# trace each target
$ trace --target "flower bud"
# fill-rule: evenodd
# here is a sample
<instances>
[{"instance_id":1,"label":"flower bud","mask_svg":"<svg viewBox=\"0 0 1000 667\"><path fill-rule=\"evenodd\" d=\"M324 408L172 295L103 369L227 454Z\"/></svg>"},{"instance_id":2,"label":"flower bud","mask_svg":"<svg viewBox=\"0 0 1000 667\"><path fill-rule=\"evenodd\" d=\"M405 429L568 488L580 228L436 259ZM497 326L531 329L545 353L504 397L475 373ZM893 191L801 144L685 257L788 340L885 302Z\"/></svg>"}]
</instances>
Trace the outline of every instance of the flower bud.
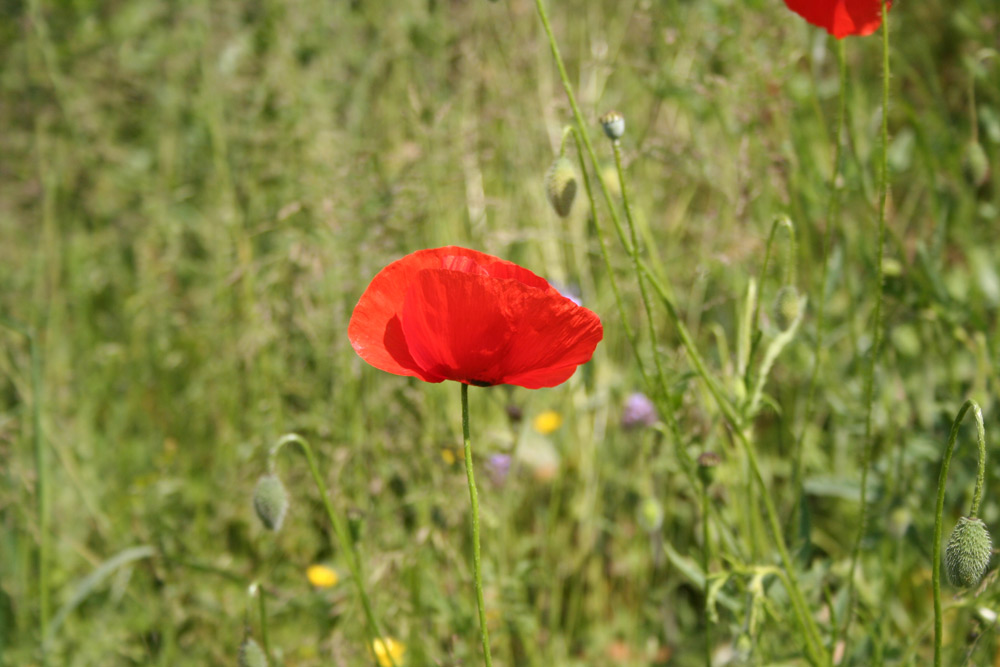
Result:
<instances>
[{"instance_id":1,"label":"flower bud","mask_svg":"<svg viewBox=\"0 0 1000 667\"><path fill-rule=\"evenodd\" d=\"M801 304L797 288L793 285L786 285L780 289L775 298L773 306L773 317L776 324L781 331L787 331L794 321L799 317L800 313Z\"/></svg>"},{"instance_id":2,"label":"flower bud","mask_svg":"<svg viewBox=\"0 0 1000 667\"><path fill-rule=\"evenodd\" d=\"M947 575L950 582L957 587L972 587L980 582L989 564L992 551L991 539L985 525L980 519L961 517L955 527L947 544L944 558Z\"/></svg>"},{"instance_id":3,"label":"flower bud","mask_svg":"<svg viewBox=\"0 0 1000 667\"><path fill-rule=\"evenodd\" d=\"M989 178L990 172L988 157L982 145L977 141L973 140L968 143L965 148L962 161L963 172L966 178L973 186L978 187L984 185Z\"/></svg>"},{"instance_id":4,"label":"flower bud","mask_svg":"<svg viewBox=\"0 0 1000 667\"><path fill-rule=\"evenodd\" d=\"M238 663L239 667L268 667L268 660L262 648L254 639L247 637L243 641L240 647Z\"/></svg>"},{"instance_id":5,"label":"flower bud","mask_svg":"<svg viewBox=\"0 0 1000 667\"><path fill-rule=\"evenodd\" d=\"M600 121L607 136L615 142L623 136L625 129L625 121L624 117L620 112L612 110L600 117Z\"/></svg>"},{"instance_id":6,"label":"flower bud","mask_svg":"<svg viewBox=\"0 0 1000 667\"><path fill-rule=\"evenodd\" d=\"M577 187L576 172L570 160L561 156L555 160L549 169L546 176L546 188L547 196L552 206L558 215L564 218L568 216L574 203Z\"/></svg>"},{"instance_id":7,"label":"flower bud","mask_svg":"<svg viewBox=\"0 0 1000 667\"><path fill-rule=\"evenodd\" d=\"M267 529L277 532L280 528L289 505L287 494L281 481L275 475L269 474L261 477L257 484L253 499L254 508L260 520Z\"/></svg>"}]
</instances>

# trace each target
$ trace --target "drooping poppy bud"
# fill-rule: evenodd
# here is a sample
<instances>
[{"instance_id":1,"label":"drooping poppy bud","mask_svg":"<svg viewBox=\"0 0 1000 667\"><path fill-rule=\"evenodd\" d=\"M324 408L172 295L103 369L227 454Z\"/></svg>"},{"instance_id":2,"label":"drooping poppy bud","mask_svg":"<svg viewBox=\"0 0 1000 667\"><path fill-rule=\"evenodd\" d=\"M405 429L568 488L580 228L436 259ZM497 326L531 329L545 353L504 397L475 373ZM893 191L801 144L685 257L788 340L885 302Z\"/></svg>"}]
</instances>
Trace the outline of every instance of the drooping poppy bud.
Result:
<instances>
[{"instance_id":1,"label":"drooping poppy bud","mask_svg":"<svg viewBox=\"0 0 1000 667\"><path fill-rule=\"evenodd\" d=\"M277 476L269 474L261 477L257 484L253 499L254 508L259 519L266 528L274 532L279 531L288 508L288 498L285 488Z\"/></svg>"},{"instance_id":2,"label":"drooping poppy bud","mask_svg":"<svg viewBox=\"0 0 1000 667\"><path fill-rule=\"evenodd\" d=\"M559 216L564 218L568 216L574 202L577 189L576 171L570 161L566 158L561 156L555 160L549 169L546 176L546 191L548 199L554 209Z\"/></svg>"},{"instance_id":3,"label":"drooping poppy bud","mask_svg":"<svg viewBox=\"0 0 1000 667\"><path fill-rule=\"evenodd\" d=\"M793 285L786 285L780 289L776 296L774 301L772 314L776 325L782 331L787 331L794 321L799 317L801 309L801 302L797 288Z\"/></svg>"},{"instance_id":4,"label":"drooping poppy bud","mask_svg":"<svg viewBox=\"0 0 1000 667\"><path fill-rule=\"evenodd\" d=\"M985 525L979 518L961 517L953 530L945 551L945 567L949 582L958 587L972 587L980 582L989 564L992 551L991 537Z\"/></svg>"}]
</instances>

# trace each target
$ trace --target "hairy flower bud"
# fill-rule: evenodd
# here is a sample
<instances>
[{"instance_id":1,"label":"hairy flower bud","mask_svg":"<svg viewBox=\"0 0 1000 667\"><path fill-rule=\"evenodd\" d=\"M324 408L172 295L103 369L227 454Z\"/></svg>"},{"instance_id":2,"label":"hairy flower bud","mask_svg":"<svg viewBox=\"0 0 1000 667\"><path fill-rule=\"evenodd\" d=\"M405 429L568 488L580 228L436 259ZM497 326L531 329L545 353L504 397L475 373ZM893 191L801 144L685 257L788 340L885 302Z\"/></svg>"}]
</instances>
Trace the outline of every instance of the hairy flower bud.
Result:
<instances>
[{"instance_id":1,"label":"hairy flower bud","mask_svg":"<svg viewBox=\"0 0 1000 667\"><path fill-rule=\"evenodd\" d=\"M992 551L991 538L985 525L980 519L961 517L955 527L947 544L944 557L946 571L949 581L957 587L972 587L980 582L989 564Z\"/></svg>"},{"instance_id":2,"label":"hairy flower bud","mask_svg":"<svg viewBox=\"0 0 1000 667\"><path fill-rule=\"evenodd\" d=\"M775 323L781 331L787 331L792 324L800 315L801 304L797 288L793 285L786 285L780 289L775 298L773 306L773 315Z\"/></svg>"},{"instance_id":3,"label":"hairy flower bud","mask_svg":"<svg viewBox=\"0 0 1000 667\"><path fill-rule=\"evenodd\" d=\"M239 667L268 667L268 660L262 648L254 639L247 637L243 641L240 647L238 662Z\"/></svg>"},{"instance_id":4,"label":"hairy flower bud","mask_svg":"<svg viewBox=\"0 0 1000 667\"><path fill-rule=\"evenodd\" d=\"M289 505L286 490L278 477L270 474L261 477L257 484L253 499L254 508L260 520L267 529L278 532L281 526Z\"/></svg>"},{"instance_id":5,"label":"hairy flower bud","mask_svg":"<svg viewBox=\"0 0 1000 667\"><path fill-rule=\"evenodd\" d=\"M568 216L574 202L577 189L576 171L569 159L561 156L555 160L549 169L546 176L546 190L548 199L558 215L564 218Z\"/></svg>"}]
</instances>

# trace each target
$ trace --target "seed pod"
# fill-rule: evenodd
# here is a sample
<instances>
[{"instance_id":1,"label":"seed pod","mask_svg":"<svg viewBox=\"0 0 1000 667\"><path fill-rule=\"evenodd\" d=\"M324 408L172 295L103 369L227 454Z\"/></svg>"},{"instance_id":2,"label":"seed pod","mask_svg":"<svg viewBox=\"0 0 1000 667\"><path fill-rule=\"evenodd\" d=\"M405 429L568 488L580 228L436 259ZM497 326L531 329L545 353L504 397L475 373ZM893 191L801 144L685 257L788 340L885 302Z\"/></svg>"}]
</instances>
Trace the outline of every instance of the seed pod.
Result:
<instances>
[{"instance_id":1,"label":"seed pod","mask_svg":"<svg viewBox=\"0 0 1000 667\"><path fill-rule=\"evenodd\" d=\"M568 216L574 202L577 189L576 172L570 160L564 157L559 157L553 163L546 174L546 190L548 199L558 215L564 218Z\"/></svg>"},{"instance_id":2,"label":"seed pod","mask_svg":"<svg viewBox=\"0 0 1000 667\"><path fill-rule=\"evenodd\" d=\"M980 519L961 517L953 530L945 551L945 567L949 581L957 587L972 587L980 582L989 564L992 551L991 538L985 525Z\"/></svg>"},{"instance_id":3,"label":"seed pod","mask_svg":"<svg viewBox=\"0 0 1000 667\"><path fill-rule=\"evenodd\" d=\"M240 647L238 663L239 667L268 667L268 660L263 650L260 646L253 638L245 638Z\"/></svg>"},{"instance_id":4,"label":"seed pod","mask_svg":"<svg viewBox=\"0 0 1000 667\"><path fill-rule=\"evenodd\" d=\"M966 145L963 156L962 164L963 172L968 181L974 186L978 188L985 184L990 175L990 167L988 157L982 145L977 141L973 140Z\"/></svg>"},{"instance_id":5,"label":"seed pod","mask_svg":"<svg viewBox=\"0 0 1000 667\"><path fill-rule=\"evenodd\" d=\"M801 305L799 295L797 289L794 285L786 285L780 289L775 298L773 306L773 315L775 323L781 331L787 331L794 321L799 317Z\"/></svg>"},{"instance_id":6,"label":"seed pod","mask_svg":"<svg viewBox=\"0 0 1000 667\"><path fill-rule=\"evenodd\" d=\"M715 474L715 469L721 462L721 458L718 454L708 451L703 453L697 458L698 468L698 475L702 483L707 486L714 480Z\"/></svg>"},{"instance_id":7,"label":"seed pod","mask_svg":"<svg viewBox=\"0 0 1000 667\"><path fill-rule=\"evenodd\" d=\"M278 531L281 526L289 505L287 494L283 485L277 476L269 474L261 477L257 484L253 499L254 508L258 517L265 527L272 531Z\"/></svg>"},{"instance_id":8,"label":"seed pod","mask_svg":"<svg viewBox=\"0 0 1000 667\"><path fill-rule=\"evenodd\" d=\"M606 134L611 140L616 141L623 136L625 129L625 120L623 115L619 111L612 110L603 115L599 119Z\"/></svg>"}]
</instances>

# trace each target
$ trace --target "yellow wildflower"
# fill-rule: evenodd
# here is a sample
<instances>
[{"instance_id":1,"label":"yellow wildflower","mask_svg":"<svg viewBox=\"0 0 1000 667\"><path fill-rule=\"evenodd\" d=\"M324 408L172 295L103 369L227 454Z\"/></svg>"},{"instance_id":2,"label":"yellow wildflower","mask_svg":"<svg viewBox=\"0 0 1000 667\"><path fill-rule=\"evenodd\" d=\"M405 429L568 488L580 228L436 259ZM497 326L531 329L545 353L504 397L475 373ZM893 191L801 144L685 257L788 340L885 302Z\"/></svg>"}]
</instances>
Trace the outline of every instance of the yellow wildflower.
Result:
<instances>
[{"instance_id":1,"label":"yellow wildflower","mask_svg":"<svg viewBox=\"0 0 1000 667\"><path fill-rule=\"evenodd\" d=\"M311 584L318 588L327 588L335 586L339 581L339 577L336 571L329 567L322 565L316 564L308 567L306 573L308 579Z\"/></svg>"},{"instance_id":2,"label":"yellow wildflower","mask_svg":"<svg viewBox=\"0 0 1000 667\"><path fill-rule=\"evenodd\" d=\"M533 421L533 426L536 431L543 435L549 435L558 429L562 423L562 418L560 414L552 410L547 410L536 416Z\"/></svg>"},{"instance_id":3,"label":"yellow wildflower","mask_svg":"<svg viewBox=\"0 0 1000 667\"><path fill-rule=\"evenodd\" d=\"M372 651L376 660L381 667L392 667L393 663L398 667L403 666L403 657L406 649L402 643L389 637L383 639L375 639L372 643Z\"/></svg>"},{"instance_id":4,"label":"yellow wildflower","mask_svg":"<svg viewBox=\"0 0 1000 667\"><path fill-rule=\"evenodd\" d=\"M444 462L449 466L454 465L456 461L456 457L454 451L449 448L442 448L440 452L441 457Z\"/></svg>"}]
</instances>

